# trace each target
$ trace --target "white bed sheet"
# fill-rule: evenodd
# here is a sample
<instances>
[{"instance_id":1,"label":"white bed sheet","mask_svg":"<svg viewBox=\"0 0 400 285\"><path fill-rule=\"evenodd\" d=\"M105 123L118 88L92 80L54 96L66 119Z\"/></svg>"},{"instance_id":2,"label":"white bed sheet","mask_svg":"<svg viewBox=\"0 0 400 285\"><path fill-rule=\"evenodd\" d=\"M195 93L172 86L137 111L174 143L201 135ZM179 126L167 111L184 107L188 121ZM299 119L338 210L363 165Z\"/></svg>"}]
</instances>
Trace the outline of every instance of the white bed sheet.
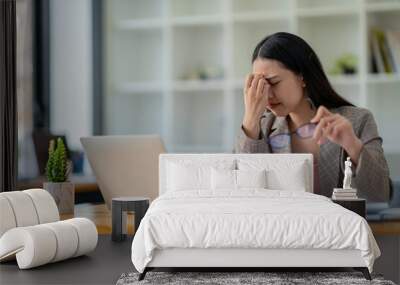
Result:
<instances>
[{"instance_id":1,"label":"white bed sheet","mask_svg":"<svg viewBox=\"0 0 400 285\"><path fill-rule=\"evenodd\" d=\"M284 248L303 249L358 249L370 272L372 271L374 260L380 256L380 251L369 226L365 219L354 213L334 203L326 197L306 192L257 189L242 189L237 191L223 190L216 191L192 190L166 193L154 200L142 221L135 235L132 245L132 261L136 269L141 273L152 259L155 249L178 248L269 248L280 249Z\"/></svg>"}]
</instances>

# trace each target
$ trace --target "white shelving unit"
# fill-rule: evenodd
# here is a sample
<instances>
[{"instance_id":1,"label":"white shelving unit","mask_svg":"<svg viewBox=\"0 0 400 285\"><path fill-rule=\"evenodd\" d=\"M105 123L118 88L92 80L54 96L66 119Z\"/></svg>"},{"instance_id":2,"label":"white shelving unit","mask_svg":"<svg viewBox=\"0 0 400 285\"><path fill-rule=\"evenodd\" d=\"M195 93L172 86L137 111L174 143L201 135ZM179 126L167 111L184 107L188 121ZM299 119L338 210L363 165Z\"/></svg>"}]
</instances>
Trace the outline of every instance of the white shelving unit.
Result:
<instances>
[{"instance_id":1,"label":"white shelving unit","mask_svg":"<svg viewBox=\"0 0 400 285\"><path fill-rule=\"evenodd\" d=\"M280 31L287 31L300 35L315 49L326 71L331 69L336 59L345 53L352 53L358 56L357 75L330 76L331 82L340 94L358 106L369 108L374 114L384 141L384 147L389 161L399 160L390 166L396 171L395 176L400 176L400 129L397 124L400 120L400 74L370 74L369 53L369 30L372 26L400 30L400 0L285 0L279 1L261 0L107 0L104 18L106 24L105 47L106 68L105 95L106 134L139 134L160 133L169 152L231 152L240 126L243 114L243 101L242 88L245 75L251 71L251 55L256 44L266 35ZM199 69L208 71L215 76L208 79L197 79L192 75Z\"/></svg>"}]
</instances>

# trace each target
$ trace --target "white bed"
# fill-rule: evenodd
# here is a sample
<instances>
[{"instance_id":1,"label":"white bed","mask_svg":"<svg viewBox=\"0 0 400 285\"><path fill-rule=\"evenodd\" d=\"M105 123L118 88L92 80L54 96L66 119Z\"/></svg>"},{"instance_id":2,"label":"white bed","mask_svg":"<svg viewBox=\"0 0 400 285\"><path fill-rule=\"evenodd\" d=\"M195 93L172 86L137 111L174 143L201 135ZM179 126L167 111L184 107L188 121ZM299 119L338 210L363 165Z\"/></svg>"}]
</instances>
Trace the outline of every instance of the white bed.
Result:
<instances>
[{"instance_id":1,"label":"white bed","mask_svg":"<svg viewBox=\"0 0 400 285\"><path fill-rule=\"evenodd\" d=\"M381 254L366 220L358 215L334 203L325 197L313 194L312 156L308 154L161 154L159 161L159 186L160 196L154 200L136 232L132 245L132 262L143 278L147 271L157 267L253 267L351 267L362 270L368 280L372 271L374 260ZM260 185L261 169L266 169L266 184L262 189ZM235 188L229 184L229 173L235 173ZM243 178L247 170L258 175L247 180ZM211 167L217 170L211 175L205 171ZM201 169L194 174L184 169ZM239 169L241 174L231 169ZM239 189L238 184L246 186Z\"/></svg>"}]
</instances>

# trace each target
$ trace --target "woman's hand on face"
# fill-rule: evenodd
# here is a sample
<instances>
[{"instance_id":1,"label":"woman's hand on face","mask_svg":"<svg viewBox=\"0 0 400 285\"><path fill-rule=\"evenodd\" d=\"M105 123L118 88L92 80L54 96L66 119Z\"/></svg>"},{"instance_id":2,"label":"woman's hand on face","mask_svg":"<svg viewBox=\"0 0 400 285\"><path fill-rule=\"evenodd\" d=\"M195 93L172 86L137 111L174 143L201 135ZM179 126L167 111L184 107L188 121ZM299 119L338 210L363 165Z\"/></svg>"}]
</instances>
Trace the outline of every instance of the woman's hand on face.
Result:
<instances>
[{"instance_id":1,"label":"woman's hand on face","mask_svg":"<svg viewBox=\"0 0 400 285\"><path fill-rule=\"evenodd\" d=\"M259 121L261 117L265 110L267 104L270 85L267 81L262 74L249 74L246 78L244 90L244 98L245 112L243 122L243 127L245 130L247 135L253 139L257 139L260 131Z\"/></svg>"},{"instance_id":2,"label":"woman's hand on face","mask_svg":"<svg viewBox=\"0 0 400 285\"><path fill-rule=\"evenodd\" d=\"M355 135L353 128L349 120L342 116L338 114L332 113L324 106L320 106L311 122L317 124L313 137L319 145L329 140L339 145L344 148L351 158L354 163L357 163L362 147L362 143L360 139Z\"/></svg>"}]
</instances>

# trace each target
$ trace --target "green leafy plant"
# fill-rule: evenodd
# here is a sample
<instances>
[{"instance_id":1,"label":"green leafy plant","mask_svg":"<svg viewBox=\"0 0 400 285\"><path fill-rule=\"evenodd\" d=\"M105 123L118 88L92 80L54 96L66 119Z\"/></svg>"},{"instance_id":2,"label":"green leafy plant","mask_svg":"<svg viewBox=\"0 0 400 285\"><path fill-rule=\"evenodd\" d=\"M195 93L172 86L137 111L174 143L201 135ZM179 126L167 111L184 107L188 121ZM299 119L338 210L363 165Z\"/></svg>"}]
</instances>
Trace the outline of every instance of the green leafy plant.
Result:
<instances>
[{"instance_id":1,"label":"green leafy plant","mask_svg":"<svg viewBox=\"0 0 400 285\"><path fill-rule=\"evenodd\" d=\"M46 172L47 178L49 182L66 182L68 175L68 168L66 150L63 140L59 137L55 143L55 140L51 140L49 144L49 151L48 149L49 156L46 167Z\"/></svg>"},{"instance_id":2,"label":"green leafy plant","mask_svg":"<svg viewBox=\"0 0 400 285\"><path fill-rule=\"evenodd\" d=\"M346 53L336 59L334 66L330 70L330 74L334 75L345 74L353 74L357 73L357 56L351 53Z\"/></svg>"}]
</instances>

